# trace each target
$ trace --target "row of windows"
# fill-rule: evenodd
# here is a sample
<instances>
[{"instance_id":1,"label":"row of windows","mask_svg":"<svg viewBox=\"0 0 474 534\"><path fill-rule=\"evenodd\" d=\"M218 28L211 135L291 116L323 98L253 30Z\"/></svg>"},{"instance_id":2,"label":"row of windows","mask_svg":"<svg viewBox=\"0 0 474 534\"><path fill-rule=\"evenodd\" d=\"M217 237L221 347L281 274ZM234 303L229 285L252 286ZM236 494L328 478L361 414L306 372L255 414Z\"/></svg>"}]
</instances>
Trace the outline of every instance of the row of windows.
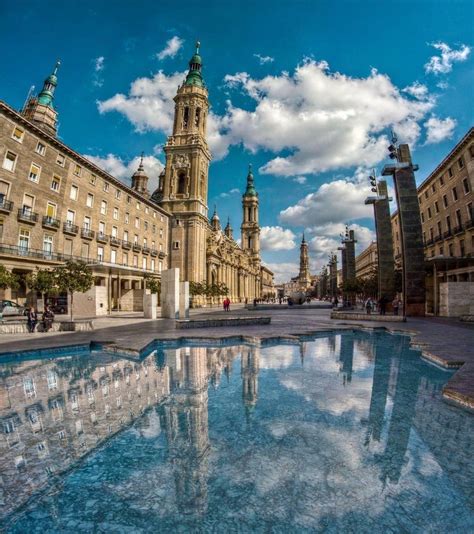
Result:
<instances>
[{"instance_id":1,"label":"row of windows","mask_svg":"<svg viewBox=\"0 0 474 534\"><path fill-rule=\"evenodd\" d=\"M463 225L463 219L461 210L457 209L455 213L455 219L456 227L460 229ZM451 217L448 215L445 220L446 224L446 231L451 232L452 228L452 224ZM468 221L472 220L473 211L472 202L467 207L467 211ZM436 227L438 231L438 235L442 237L443 230L441 221L438 221ZM434 228L430 227L429 231L430 239L434 239ZM423 238L426 243L426 232L423 232Z\"/></svg>"},{"instance_id":2,"label":"row of windows","mask_svg":"<svg viewBox=\"0 0 474 534\"><path fill-rule=\"evenodd\" d=\"M455 175L456 169L462 170L465 166L464 158L460 157L457 161L455 165L449 167L446 174L439 176L439 186L443 187L445 183L445 177L447 173L447 178L451 178ZM424 198L428 200L430 191L432 194L436 193L437 187L436 183L434 180L430 188L427 188L424 192ZM470 158L474 158L474 144L469 147ZM423 198L420 193L419 202L422 205Z\"/></svg>"},{"instance_id":3,"label":"row of windows","mask_svg":"<svg viewBox=\"0 0 474 534\"><path fill-rule=\"evenodd\" d=\"M470 190L469 183L466 177L463 181L463 191L465 195L469 194ZM453 202L457 202L459 198L457 189L455 186L451 191ZM444 208L447 208L449 204L448 197L445 193L442 198L443 200L443 204ZM436 214L440 212L439 205L438 201L435 201L433 205ZM432 211L431 206L427 208L427 218L430 219L432 218ZM422 210L421 215L422 222L426 221L425 220L424 212Z\"/></svg>"}]
</instances>

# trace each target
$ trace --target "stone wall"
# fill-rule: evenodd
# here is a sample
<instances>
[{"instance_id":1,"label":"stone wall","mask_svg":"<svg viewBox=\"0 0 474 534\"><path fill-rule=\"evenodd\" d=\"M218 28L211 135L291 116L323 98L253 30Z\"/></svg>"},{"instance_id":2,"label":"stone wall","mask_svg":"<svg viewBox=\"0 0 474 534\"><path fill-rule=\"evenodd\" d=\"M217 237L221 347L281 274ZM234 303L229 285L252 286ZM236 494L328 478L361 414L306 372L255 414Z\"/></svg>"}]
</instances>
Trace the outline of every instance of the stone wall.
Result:
<instances>
[{"instance_id":1,"label":"stone wall","mask_svg":"<svg viewBox=\"0 0 474 534\"><path fill-rule=\"evenodd\" d=\"M143 305L144 289L131 289L127 290L123 289L120 301L121 305L121 311L143 311Z\"/></svg>"},{"instance_id":2,"label":"stone wall","mask_svg":"<svg viewBox=\"0 0 474 534\"><path fill-rule=\"evenodd\" d=\"M439 315L442 316L453 317L474 315L474 282L445 282L439 284Z\"/></svg>"}]
</instances>

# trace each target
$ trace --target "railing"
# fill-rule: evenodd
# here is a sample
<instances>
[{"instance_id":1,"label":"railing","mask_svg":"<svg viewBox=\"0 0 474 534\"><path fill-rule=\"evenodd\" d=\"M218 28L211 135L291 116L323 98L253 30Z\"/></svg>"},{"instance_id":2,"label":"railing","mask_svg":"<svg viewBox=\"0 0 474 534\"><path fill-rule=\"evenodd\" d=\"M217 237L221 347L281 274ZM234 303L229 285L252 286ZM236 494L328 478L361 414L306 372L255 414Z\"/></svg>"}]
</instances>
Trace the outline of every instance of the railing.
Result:
<instances>
[{"instance_id":1,"label":"railing","mask_svg":"<svg viewBox=\"0 0 474 534\"><path fill-rule=\"evenodd\" d=\"M146 255L150 254L150 250L151 251L149 247L145 246L143 246L142 251L143 254Z\"/></svg>"},{"instance_id":2,"label":"railing","mask_svg":"<svg viewBox=\"0 0 474 534\"><path fill-rule=\"evenodd\" d=\"M60 220L54 218L49 216L43 216L42 221L42 226L47 228L56 230L60 228Z\"/></svg>"},{"instance_id":3,"label":"railing","mask_svg":"<svg viewBox=\"0 0 474 534\"><path fill-rule=\"evenodd\" d=\"M158 255L158 251L155 249L151 249L150 253L152 257L156 257Z\"/></svg>"},{"instance_id":4,"label":"railing","mask_svg":"<svg viewBox=\"0 0 474 534\"><path fill-rule=\"evenodd\" d=\"M33 258L42 259L53 261L64 262L69 260L80 261L84 261L87 263L94 263L95 260L75 256L66 254L57 253L26 247L0 244L0 253Z\"/></svg>"},{"instance_id":5,"label":"railing","mask_svg":"<svg viewBox=\"0 0 474 534\"><path fill-rule=\"evenodd\" d=\"M31 224L35 224L38 220L38 214L28 209L27 209L22 208L18 209L18 219L19 221L26 222Z\"/></svg>"},{"instance_id":6,"label":"railing","mask_svg":"<svg viewBox=\"0 0 474 534\"><path fill-rule=\"evenodd\" d=\"M118 238L114 236L110 236L110 245L115 246L120 246L121 244L121 240Z\"/></svg>"},{"instance_id":7,"label":"railing","mask_svg":"<svg viewBox=\"0 0 474 534\"><path fill-rule=\"evenodd\" d=\"M437 242L441 240L442 239L442 235L440 234L434 237L434 242Z\"/></svg>"},{"instance_id":8,"label":"railing","mask_svg":"<svg viewBox=\"0 0 474 534\"><path fill-rule=\"evenodd\" d=\"M14 204L12 201L10 201L6 200L3 196L3 199L0 195L0 211L5 213L9 213L12 212Z\"/></svg>"},{"instance_id":9,"label":"railing","mask_svg":"<svg viewBox=\"0 0 474 534\"><path fill-rule=\"evenodd\" d=\"M425 242L425 246L430 246L434 243L434 239L432 238L431 238Z\"/></svg>"},{"instance_id":10,"label":"railing","mask_svg":"<svg viewBox=\"0 0 474 534\"><path fill-rule=\"evenodd\" d=\"M90 228L82 228L81 231L81 237L85 239L93 239L95 235L95 233L94 231L89 229Z\"/></svg>"},{"instance_id":11,"label":"railing","mask_svg":"<svg viewBox=\"0 0 474 534\"><path fill-rule=\"evenodd\" d=\"M142 248L141 247L138 243L134 243L133 246L133 250L136 252L140 252Z\"/></svg>"},{"instance_id":12,"label":"railing","mask_svg":"<svg viewBox=\"0 0 474 534\"><path fill-rule=\"evenodd\" d=\"M444 232L443 236L445 239L452 236L452 231L453 230L449 229L445 232Z\"/></svg>"},{"instance_id":13,"label":"railing","mask_svg":"<svg viewBox=\"0 0 474 534\"><path fill-rule=\"evenodd\" d=\"M162 259L166 257L166 253L162 251L160 251L159 254L158 253L160 259Z\"/></svg>"},{"instance_id":14,"label":"railing","mask_svg":"<svg viewBox=\"0 0 474 534\"><path fill-rule=\"evenodd\" d=\"M106 243L107 243L109 238L108 235L105 234L101 232L98 232L96 236L96 238L97 242Z\"/></svg>"},{"instance_id":15,"label":"railing","mask_svg":"<svg viewBox=\"0 0 474 534\"><path fill-rule=\"evenodd\" d=\"M79 230L79 227L71 222L67 221L63 223L63 232L67 234L73 235L77 235Z\"/></svg>"},{"instance_id":16,"label":"railing","mask_svg":"<svg viewBox=\"0 0 474 534\"><path fill-rule=\"evenodd\" d=\"M130 250L132 248L132 244L131 242L126 240L122 240L122 248L126 250Z\"/></svg>"},{"instance_id":17,"label":"railing","mask_svg":"<svg viewBox=\"0 0 474 534\"><path fill-rule=\"evenodd\" d=\"M453 233L456 234L461 233L464 229L464 228L463 224L459 224L453 229Z\"/></svg>"}]
</instances>

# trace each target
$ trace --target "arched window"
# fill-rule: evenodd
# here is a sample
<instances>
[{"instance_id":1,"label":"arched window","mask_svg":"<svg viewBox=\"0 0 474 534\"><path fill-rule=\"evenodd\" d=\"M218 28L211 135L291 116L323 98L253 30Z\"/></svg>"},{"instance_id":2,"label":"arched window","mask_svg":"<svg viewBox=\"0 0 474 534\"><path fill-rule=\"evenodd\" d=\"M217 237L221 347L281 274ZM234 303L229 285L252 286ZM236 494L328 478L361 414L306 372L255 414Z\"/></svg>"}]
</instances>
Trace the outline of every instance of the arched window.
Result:
<instances>
[{"instance_id":1,"label":"arched window","mask_svg":"<svg viewBox=\"0 0 474 534\"><path fill-rule=\"evenodd\" d=\"M184 172L180 172L178 176L178 184L177 193L180 194L185 194L186 178L186 176Z\"/></svg>"},{"instance_id":2,"label":"arched window","mask_svg":"<svg viewBox=\"0 0 474 534\"><path fill-rule=\"evenodd\" d=\"M199 127L200 121L201 109L198 107L195 112L195 127Z\"/></svg>"},{"instance_id":3,"label":"arched window","mask_svg":"<svg viewBox=\"0 0 474 534\"><path fill-rule=\"evenodd\" d=\"M187 129L188 128L189 120L189 109L187 106L184 108L183 121L183 129Z\"/></svg>"}]
</instances>

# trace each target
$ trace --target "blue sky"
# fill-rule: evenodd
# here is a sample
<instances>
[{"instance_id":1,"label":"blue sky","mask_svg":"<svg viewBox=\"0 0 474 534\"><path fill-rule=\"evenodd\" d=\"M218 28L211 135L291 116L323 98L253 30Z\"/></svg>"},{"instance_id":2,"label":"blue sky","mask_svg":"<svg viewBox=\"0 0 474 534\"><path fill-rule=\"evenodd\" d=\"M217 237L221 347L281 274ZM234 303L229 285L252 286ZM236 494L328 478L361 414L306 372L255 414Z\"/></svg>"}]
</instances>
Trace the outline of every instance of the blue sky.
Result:
<instances>
[{"instance_id":1,"label":"blue sky","mask_svg":"<svg viewBox=\"0 0 474 534\"><path fill-rule=\"evenodd\" d=\"M38 90L58 57L62 60L56 97L62 140L125 181L132 173L141 150L154 184L164 158L160 148L169 132L174 94L193 51L195 40L199 38L213 117L208 137L215 157L210 169L209 205L217 204L221 221L230 216L235 234L239 235L241 195L249 162L253 164L260 196L263 257L281 279L296 275L301 231L307 230L313 271L318 271L336 245L345 221L354 226L361 249L373 238L373 221L362 201L368 191L366 177L371 167L382 168L386 155L387 135L393 126L402 142L411 142L415 162L419 164L418 180L423 181L473 123L473 77L472 58L474 5L472 1L336 2L311 1L213 2L85 1L77 2L1 2L2 28L0 42L9 60L2 62L0 99L19 109L32 83Z\"/></svg>"}]
</instances>

